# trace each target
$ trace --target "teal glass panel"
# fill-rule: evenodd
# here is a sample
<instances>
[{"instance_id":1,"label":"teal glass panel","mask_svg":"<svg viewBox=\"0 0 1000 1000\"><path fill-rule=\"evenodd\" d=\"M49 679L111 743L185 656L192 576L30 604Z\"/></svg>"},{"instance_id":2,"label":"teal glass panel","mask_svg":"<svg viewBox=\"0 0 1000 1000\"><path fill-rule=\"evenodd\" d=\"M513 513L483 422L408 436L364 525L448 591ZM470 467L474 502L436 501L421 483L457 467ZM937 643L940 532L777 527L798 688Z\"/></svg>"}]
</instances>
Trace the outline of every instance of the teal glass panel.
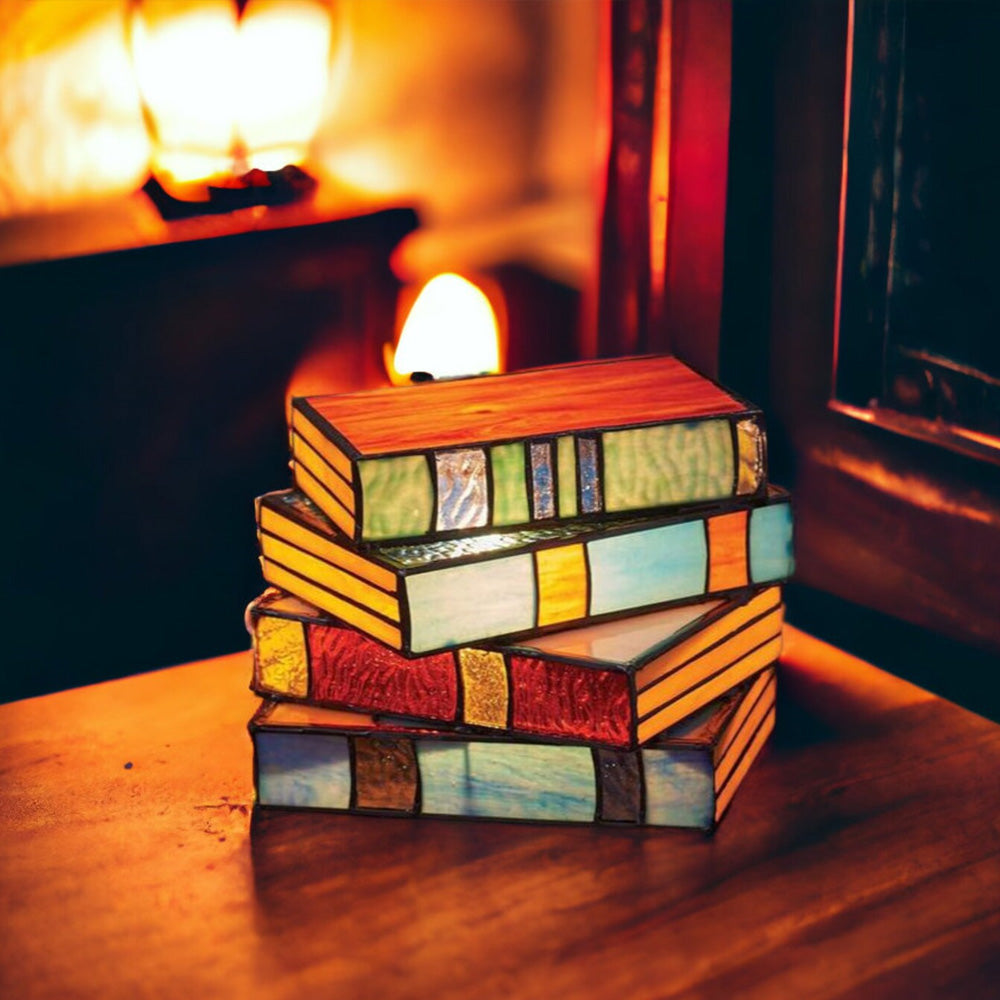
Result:
<instances>
[{"instance_id":1,"label":"teal glass panel","mask_svg":"<svg viewBox=\"0 0 1000 1000\"><path fill-rule=\"evenodd\" d=\"M734 460L731 428L728 420L715 419L692 422L683 422L602 433L604 464L604 501L606 511L624 511L722 498L733 494Z\"/></svg>"},{"instance_id":2,"label":"teal glass panel","mask_svg":"<svg viewBox=\"0 0 1000 1000\"><path fill-rule=\"evenodd\" d=\"M486 526L488 522L488 496L485 452L479 449L463 449L458 451L439 452L435 454L438 506L436 528L440 531Z\"/></svg>"},{"instance_id":3,"label":"teal glass panel","mask_svg":"<svg viewBox=\"0 0 1000 1000\"><path fill-rule=\"evenodd\" d=\"M434 742L425 740L417 743L417 753L420 766L422 813L433 814L536 820L589 822L595 819L596 795L592 755L587 747L489 742Z\"/></svg>"},{"instance_id":4,"label":"teal glass panel","mask_svg":"<svg viewBox=\"0 0 1000 1000\"><path fill-rule=\"evenodd\" d=\"M792 513L790 503L781 503L751 510L749 525L750 578L753 584L783 579L791 576L794 571L794 557L792 545Z\"/></svg>"},{"instance_id":5,"label":"teal glass panel","mask_svg":"<svg viewBox=\"0 0 1000 1000\"><path fill-rule=\"evenodd\" d=\"M405 583L411 622L411 652L416 653L481 640L483 636L498 636L533 628L535 621L535 580L531 553L479 563L460 565L407 577Z\"/></svg>"},{"instance_id":6,"label":"teal glass panel","mask_svg":"<svg viewBox=\"0 0 1000 1000\"><path fill-rule=\"evenodd\" d=\"M515 524L524 524L530 520L528 501L524 446L519 442L493 446L490 450L490 460L493 484L493 525L498 527Z\"/></svg>"},{"instance_id":7,"label":"teal glass panel","mask_svg":"<svg viewBox=\"0 0 1000 1000\"><path fill-rule=\"evenodd\" d=\"M363 538L368 539L383 539L423 534L431 530L433 519L434 493L428 460L422 454L360 461L358 465L362 487L363 505Z\"/></svg>"},{"instance_id":8,"label":"teal glass panel","mask_svg":"<svg viewBox=\"0 0 1000 1000\"><path fill-rule=\"evenodd\" d=\"M351 774L347 737L313 733L297 733L260 731L255 736L257 756L257 800L263 805L347 809L350 803Z\"/></svg>"},{"instance_id":9,"label":"teal glass panel","mask_svg":"<svg viewBox=\"0 0 1000 1000\"><path fill-rule=\"evenodd\" d=\"M683 522L628 535L620 535L588 542L587 546L591 577L591 614L599 614L644 606L702 594L705 586L707 551L704 524L700 519L690 522Z\"/></svg>"},{"instance_id":10,"label":"teal glass panel","mask_svg":"<svg viewBox=\"0 0 1000 1000\"><path fill-rule=\"evenodd\" d=\"M645 775L646 811L645 820L648 825L676 826L710 829L714 821L714 776L709 753L689 750L665 750L645 749L641 751Z\"/></svg>"}]
</instances>

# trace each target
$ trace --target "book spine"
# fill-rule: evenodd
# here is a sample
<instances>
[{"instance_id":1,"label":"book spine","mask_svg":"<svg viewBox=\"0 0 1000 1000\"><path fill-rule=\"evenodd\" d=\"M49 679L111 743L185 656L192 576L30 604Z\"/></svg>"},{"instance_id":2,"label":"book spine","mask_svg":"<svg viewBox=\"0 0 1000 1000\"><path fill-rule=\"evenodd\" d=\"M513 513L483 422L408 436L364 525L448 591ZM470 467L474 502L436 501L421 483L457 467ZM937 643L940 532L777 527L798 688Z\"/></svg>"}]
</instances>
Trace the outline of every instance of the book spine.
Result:
<instances>
[{"instance_id":1,"label":"book spine","mask_svg":"<svg viewBox=\"0 0 1000 1000\"><path fill-rule=\"evenodd\" d=\"M761 414L751 411L730 416L676 421L654 425L579 432L543 438L433 450L423 453L365 458L358 463L361 474L359 532L362 541L383 542L398 538L444 537L456 532L484 532L580 517L620 514L759 495L766 480L766 441ZM297 480L299 487L327 512L329 507L344 519L344 496L334 496L330 486L344 486L333 472L330 483L321 482L311 446L293 434L293 451L310 476Z\"/></svg>"},{"instance_id":2,"label":"book spine","mask_svg":"<svg viewBox=\"0 0 1000 1000\"><path fill-rule=\"evenodd\" d=\"M598 538L408 574L403 578L409 614L409 652L418 655L450 647L540 631L712 595L785 579L793 571L791 507L787 500L747 509L697 516L660 526L607 534Z\"/></svg>"},{"instance_id":3,"label":"book spine","mask_svg":"<svg viewBox=\"0 0 1000 1000\"><path fill-rule=\"evenodd\" d=\"M254 776L258 804L265 807L313 808L343 812L581 823L622 823L711 829L722 815L774 725L775 671L761 671L743 693L737 709L718 736L698 745L675 740L633 751L587 746L421 735L368 729L357 733L331 727L270 727L267 722L250 724L255 753Z\"/></svg>"},{"instance_id":4,"label":"book spine","mask_svg":"<svg viewBox=\"0 0 1000 1000\"><path fill-rule=\"evenodd\" d=\"M414 659L407 658L353 630L261 612L251 615L250 627L254 650L254 688L258 693L325 706L514 732L554 739L585 740L622 748L633 744L635 731L628 676L622 671L581 666L545 659L468 647Z\"/></svg>"},{"instance_id":5,"label":"book spine","mask_svg":"<svg viewBox=\"0 0 1000 1000\"><path fill-rule=\"evenodd\" d=\"M495 819L538 822L646 824L709 829L715 822L715 781L711 756L705 748L682 748L654 751L628 751L570 745L422 739L403 736L260 731L255 732L257 802L262 806L327 809L340 812Z\"/></svg>"}]
</instances>

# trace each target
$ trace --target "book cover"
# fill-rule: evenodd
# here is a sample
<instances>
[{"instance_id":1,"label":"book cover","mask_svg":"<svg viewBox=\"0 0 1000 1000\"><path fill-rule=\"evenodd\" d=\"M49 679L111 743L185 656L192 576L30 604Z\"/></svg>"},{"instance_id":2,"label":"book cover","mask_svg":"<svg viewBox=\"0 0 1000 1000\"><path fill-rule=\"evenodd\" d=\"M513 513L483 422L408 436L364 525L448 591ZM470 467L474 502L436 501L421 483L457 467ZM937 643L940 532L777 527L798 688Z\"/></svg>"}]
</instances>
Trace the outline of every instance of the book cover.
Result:
<instances>
[{"instance_id":1,"label":"book cover","mask_svg":"<svg viewBox=\"0 0 1000 1000\"><path fill-rule=\"evenodd\" d=\"M495 730L513 735L586 742L628 749L636 748L775 661L781 649L782 606L780 588L772 586L742 598L716 599L562 631L517 644L488 647L470 647L409 659L293 596L271 589L247 608L247 626L253 640L254 662L252 688L262 696L410 718L416 722Z\"/></svg>"},{"instance_id":2,"label":"book cover","mask_svg":"<svg viewBox=\"0 0 1000 1000\"><path fill-rule=\"evenodd\" d=\"M765 430L760 411L671 357L640 357L563 365L513 373L330 396L303 397L292 400L290 433L294 482L342 532L357 542L429 538L611 516L759 494L766 480Z\"/></svg>"},{"instance_id":3,"label":"book cover","mask_svg":"<svg viewBox=\"0 0 1000 1000\"><path fill-rule=\"evenodd\" d=\"M787 494L772 486L764 497L635 521L568 524L367 550L353 546L305 496L291 489L258 497L256 510L263 576L268 583L301 598L410 657L485 641L539 634L562 627L627 616L636 611L743 591L750 586L785 580L793 571L791 506Z\"/></svg>"},{"instance_id":4,"label":"book cover","mask_svg":"<svg viewBox=\"0 0 1000 1000\"><path fill-rule=\"evenodd\" d=\"M249 724L254 750L254 778L258 806L324 809L338 812L580 823L606 823L712 829L720 819L774 725L775 674L770 668L681 722L639 750L619 750L592 746L550 743L412 727L395 720L286 702L264 702Z\"/></svg>"}]
</instances>

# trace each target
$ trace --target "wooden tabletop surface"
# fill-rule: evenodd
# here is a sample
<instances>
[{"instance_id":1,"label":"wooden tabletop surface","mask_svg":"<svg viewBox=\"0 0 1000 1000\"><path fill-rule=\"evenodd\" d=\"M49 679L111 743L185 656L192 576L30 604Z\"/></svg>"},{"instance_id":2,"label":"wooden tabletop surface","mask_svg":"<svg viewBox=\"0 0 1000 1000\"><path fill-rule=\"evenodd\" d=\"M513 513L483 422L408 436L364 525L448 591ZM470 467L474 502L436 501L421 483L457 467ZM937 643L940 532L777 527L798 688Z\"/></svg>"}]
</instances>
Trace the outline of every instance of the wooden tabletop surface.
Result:
<instances>
[{"instance_id":1,"label":"wooden tabletop surface","mask_svg":"<svg viewBox=\"0 0 1000 1000\"><path fill-rule=\"evenodd\" d=\"M245 725L254 705L245 653L0 707L0 995L7 997L310 997L314 998L653 997L997 997L1000 987L1000 727L789 629L781 674L778 729L715 835L671 831L273 813L252 817L251 756Z\"/></svg>"}]
</instances>

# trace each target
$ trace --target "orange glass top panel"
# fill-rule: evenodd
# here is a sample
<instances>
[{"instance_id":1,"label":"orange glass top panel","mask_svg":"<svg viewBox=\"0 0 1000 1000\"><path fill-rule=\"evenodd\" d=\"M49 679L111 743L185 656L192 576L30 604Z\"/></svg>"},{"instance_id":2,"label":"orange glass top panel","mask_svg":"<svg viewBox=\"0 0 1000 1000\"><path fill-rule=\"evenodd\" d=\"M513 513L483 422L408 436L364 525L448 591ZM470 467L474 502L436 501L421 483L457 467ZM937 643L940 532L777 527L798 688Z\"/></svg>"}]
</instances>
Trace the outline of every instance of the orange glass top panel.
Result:
<instances>
[{"instance_id":1,"label":"orange glass top panel","mask_svg":"<svg viewBox=\"0 0 1000 1000\"><path fill-rule=\"evenodd\" d=\"M331 396L307 397L308 404L364 456L454 446L468 443L516 439L725 414L746 410L748 406L672 357L656 356L579 363L492 376L427 383Z\"/></svg>"}]
</instances>

